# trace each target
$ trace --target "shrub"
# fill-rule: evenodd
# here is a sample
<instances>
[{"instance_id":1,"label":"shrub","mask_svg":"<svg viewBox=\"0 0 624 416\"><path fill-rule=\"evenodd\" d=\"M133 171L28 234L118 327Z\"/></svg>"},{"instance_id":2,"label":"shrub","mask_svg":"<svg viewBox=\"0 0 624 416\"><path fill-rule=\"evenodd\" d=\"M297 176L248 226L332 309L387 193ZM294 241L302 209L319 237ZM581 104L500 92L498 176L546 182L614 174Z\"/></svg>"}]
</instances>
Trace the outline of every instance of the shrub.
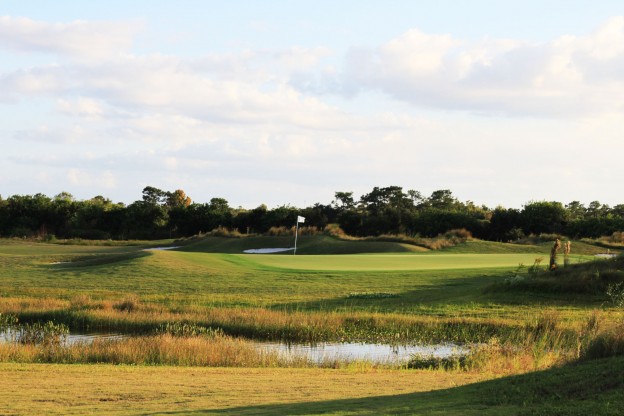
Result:
<instances>
[{"instance_id":1,"label":"shrub","mask_svg":"<svg viewBox=\"0 0 624 416\"><path fill-rule=\"evenodd\" d=\"M218 226L206 235L219 237L236 238L240 238L245 237L245 235L240 233L237 229L231 230L225 227Z\"/></svg>"},{"instance_id":2,"label":"shrub","mask_svg":"<svg viewBox=\"0 0 624 416\"><path fill-rule=\"evenodd\" d=\"M609 241L613 243L615 243L624 244L624 231L616 231L609 237Z\"/></svg>"},{"instance_id":3,"label":"shrub","mask_svg":"<svg viewBox=\"0 0 624 416\"><path fill-rule=\"evenodd\" d=\"M344 239L349 237L345 232L338 224L332 224L334 223L330 224L327 224L323 230L323 234Z\"/></svg>"},{"instance_id":4,"label":"shrub","mask_svg":"<svg viewBox=\"0 0 624 416\"><path fill-rule=\"evenodd\" d=\"M296 227L290 227L290 228L283 226L278 227L270 227L266 234L270 236L294 236L296 231ZM317 235L319 232L316 227L298 227L298 235L302 236L305 235Z\"/></svg>"}]
</instances>

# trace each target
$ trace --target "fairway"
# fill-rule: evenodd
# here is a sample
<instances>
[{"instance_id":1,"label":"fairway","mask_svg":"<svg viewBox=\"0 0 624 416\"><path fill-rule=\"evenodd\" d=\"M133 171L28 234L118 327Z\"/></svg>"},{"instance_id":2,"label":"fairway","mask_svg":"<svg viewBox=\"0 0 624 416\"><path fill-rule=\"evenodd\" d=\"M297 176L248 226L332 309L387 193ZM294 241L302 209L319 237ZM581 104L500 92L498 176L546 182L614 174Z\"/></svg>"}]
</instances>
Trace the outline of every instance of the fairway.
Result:
<instances>
[{"instance_id":1,"label":"fairway","mask_svg":"<svg viewBox=\"0 0 624 416\"><path fill-rule=\"evenodd\" d=\"M377 254L355 255L312 255L300 256L278 255L230 255L234 257L238 257L241 262L263 268L317 271L384 271L439 270L489 268L504 268L515 267L520 264L532 265L536 258L544 258L544 254L537 253L533 254Z\"/></svg>"}]
</instances>

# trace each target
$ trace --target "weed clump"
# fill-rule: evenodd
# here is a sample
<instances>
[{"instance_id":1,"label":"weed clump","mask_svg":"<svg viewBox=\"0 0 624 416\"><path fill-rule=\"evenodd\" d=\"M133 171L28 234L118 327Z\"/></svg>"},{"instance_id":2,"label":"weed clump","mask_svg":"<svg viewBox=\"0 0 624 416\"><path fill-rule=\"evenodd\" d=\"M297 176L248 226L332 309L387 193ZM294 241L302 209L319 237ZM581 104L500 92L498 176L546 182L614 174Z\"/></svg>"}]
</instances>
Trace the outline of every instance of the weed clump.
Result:
<instances>
[{"instance_id":1,"label":"weed clump","mask_svg":"<svg viewBox=\"0 0 624 416\"><path fill-rule=\"evenodd\" d=\"M121 312L135 312L139 309L140 303L138 297L133 296L125 299L120 302L113 305L114 309Z\"/></svg>"},{"instance_id":2,"label":"weed clump","mask_svg":"<svg viewBox=\"0 0 624 416\"><path fill-rule=\"evenodd\" d=\"M619 282L617 283L610 283L607 287L605 293L607 296L610 304L616 307L624 307L624 282Z\"/></svg>"},{"instance_id":3,"label":"weed clump","mask_svg":"<svg viewBox=\"0 0 624 416\"><path fill-rule=\"evenodd\" d=\"M205 327L193 322L168 322L159 326L156 331L157 334L168 334L177 337L191 337L202 336L213 337L224 336L223 330L219 328L214 329L211 327Z\"/></svg>"},{"instance_id":4,"label":"weed clump","mask_svg":"<svg viewBox=\"0 0 624 416\"><path fill-rule=\"evenodd\" d=\"M597 359L624 355L624 325L620 324L614 328L594 336L580 355L580 359Z\"/></svg>"}]
</instances>

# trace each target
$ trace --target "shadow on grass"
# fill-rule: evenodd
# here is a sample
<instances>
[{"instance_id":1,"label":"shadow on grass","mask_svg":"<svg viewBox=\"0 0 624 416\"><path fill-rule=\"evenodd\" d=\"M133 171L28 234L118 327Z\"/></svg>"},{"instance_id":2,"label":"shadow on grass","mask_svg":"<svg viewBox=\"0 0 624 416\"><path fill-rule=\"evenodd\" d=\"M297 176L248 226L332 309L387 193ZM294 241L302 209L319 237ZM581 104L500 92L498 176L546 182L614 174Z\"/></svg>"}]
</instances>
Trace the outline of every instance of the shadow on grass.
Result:
<instances>
[{"instance_id":1,"label":"shadow on grass","mask_svg":"<svg viewBox=\"0 0 624 416\"><path fill-rule=\"evenodd\" d=\"M531 292L519 290L506 290L496 291L490 289L496 282L505 280L507 271L489 273L460 278L441 276L435 279L435 285L431 281L421 285L416 281L412 290L393 290L392 287L384 288L383 286L361 291L366 296L359 296L355 293L333 298L310 301L272 304L271 308L277 310L342 311L340 310L378 312L403 312L416 309L444 307L446 309L455 305L459 308L464 308L468 305L474 306L496 304L500 305L549 306L576 306L593 308L598 307L604 302L604 296L583 293Z\"/></svg>"},{"instance_id":2,"label":"shadow on grass","mask_svg":"<svg viewBox=\"0 0 624 416\"><path fill-rule=\"evenodd\" d=\"M224 409L171 412L164 412L158 414L225 414L248 415L295 415L342 414L377 415L381 414L404 415L495 415L504 414L527 415L624 415L624 356L579 363L528 374L515 376L453 388L428 392L363 398L245 406ZM417 377L418 373L405 373L405 377Z\"/></svg>"}]
</instances>

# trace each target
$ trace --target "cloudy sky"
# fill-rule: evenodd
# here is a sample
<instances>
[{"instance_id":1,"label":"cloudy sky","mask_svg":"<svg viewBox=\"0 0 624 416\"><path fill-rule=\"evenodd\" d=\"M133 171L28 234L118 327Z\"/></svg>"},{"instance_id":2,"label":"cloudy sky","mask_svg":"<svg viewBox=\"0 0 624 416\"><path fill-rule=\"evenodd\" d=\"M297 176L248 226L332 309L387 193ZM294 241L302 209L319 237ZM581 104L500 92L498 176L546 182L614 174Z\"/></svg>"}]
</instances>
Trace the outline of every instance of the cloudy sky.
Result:
<instances>
[{"instance_id":1,"label":"cloudy sky","mask_svg":"<svg viewBox=\"0 0 624 416\"><path fill-rule=\"evenodd\" d=\"M395 185L429 194L436 189L450 189L458 199L494 206L518 207L531 200L624 203L624 3L620 1L485 1L365 1L180 0L172 1L60 1L0 0L0 195L71 192L79 200L101 195L126 203L139 199L147 184L166 190L184 189L197 203L223 196L233 206L254 207L260 204L299 206L332 202L334 191L353 191L357 197L377 186Z\"/></svg>"}]
</instances>

